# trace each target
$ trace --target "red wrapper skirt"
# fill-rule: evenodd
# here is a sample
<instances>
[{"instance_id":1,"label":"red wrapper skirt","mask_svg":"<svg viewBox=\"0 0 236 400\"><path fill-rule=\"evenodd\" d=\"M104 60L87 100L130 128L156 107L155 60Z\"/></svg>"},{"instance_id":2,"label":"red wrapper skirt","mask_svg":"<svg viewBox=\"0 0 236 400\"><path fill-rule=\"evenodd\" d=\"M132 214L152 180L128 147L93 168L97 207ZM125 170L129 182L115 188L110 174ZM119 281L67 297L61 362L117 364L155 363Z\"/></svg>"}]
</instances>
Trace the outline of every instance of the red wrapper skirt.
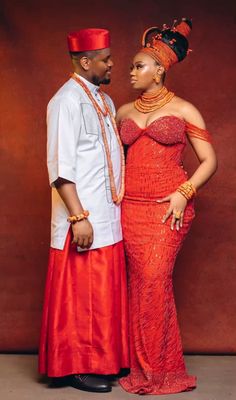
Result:
<instances>
[{"instance_id":1,"label":"red wrapper skirt","mask_svg":"<svg viewBox=\"0 0 236 400\"><path fill-rule=\"evenodd\" d=\"M106 374L117 374L120 369L129 367L128 352L128 329L126 273L123 246L123 242L97 249L78 253L75 247L71 246L71 232L69 232L66 241L64 249L60 250L51 248L50 252L41 330L39 354L39 372L52 377L57 377L81 373Z\"/></svg>"}]
</instances>

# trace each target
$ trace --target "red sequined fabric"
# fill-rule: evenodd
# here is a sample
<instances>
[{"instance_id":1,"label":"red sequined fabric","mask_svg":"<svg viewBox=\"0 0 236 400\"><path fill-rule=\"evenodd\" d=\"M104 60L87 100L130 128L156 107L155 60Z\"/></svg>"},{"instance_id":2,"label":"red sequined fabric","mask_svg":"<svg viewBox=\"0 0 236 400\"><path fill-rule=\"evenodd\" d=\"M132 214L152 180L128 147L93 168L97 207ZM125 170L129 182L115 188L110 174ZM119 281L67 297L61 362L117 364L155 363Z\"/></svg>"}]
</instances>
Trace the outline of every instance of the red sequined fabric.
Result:
<instances>
[{"instance_id":1,"label":"red sequined fabric","mask_svg":"<svg viewBox=\"0 0 236 400\"><path fill-rule=\"evenodd\" d=\"M130 314L130 346L131 370L129 375L120 379L121 386L130 393L143 394L165 394L191 390L196 386L196 378L187 374L185 367L173 293L172 274L176 257L193 220L194 214L193 201L189 202L185 210L183 227L179 232L170 230L170 219L164 224L160 221L169 207L169 203L158 204L155 200L171 193L182 183L187 180L187 175L182 166L182 153L186 144L185 125L184 121L176 117L162 117L155 121L145 129L141 129L132 119L125 119L120 126L120 133L123 143L130 145L127 156L126 175L126 192L122 207L122 217L124 240L128 265Z\"/></svg>"}]
</instances>

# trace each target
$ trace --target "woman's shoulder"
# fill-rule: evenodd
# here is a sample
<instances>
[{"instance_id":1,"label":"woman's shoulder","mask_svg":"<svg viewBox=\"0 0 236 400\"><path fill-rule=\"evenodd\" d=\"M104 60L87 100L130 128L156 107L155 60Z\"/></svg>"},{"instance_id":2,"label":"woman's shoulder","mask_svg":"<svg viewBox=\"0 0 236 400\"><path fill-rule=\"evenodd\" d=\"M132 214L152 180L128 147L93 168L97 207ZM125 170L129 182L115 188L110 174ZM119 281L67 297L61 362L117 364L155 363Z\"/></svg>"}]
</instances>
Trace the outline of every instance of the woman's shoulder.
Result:
<instances>
[{"instance_id":1,"label":"woman's shoulder","mask_svg":"<svg viewBox=\"0 0 236 400\"><path fill-rule=\"evenodd\" d=\"M119 108L116 115L116 120L118 124L122 119L126 118L129 114L134 108L134 102L130 102L123 105Z\"/></svg>"},{"instance_id":2,"label":"woman's shoulder","mask_svg":"<svg viewBox=\"0 0 236 400\"><path fill-rule=\"evenodd\" d=\"M188 108L187 109L194 107L194 105L188 101L178 96L174 96L172 101L173 103L174 104L182 109Z\"/></svg>"},{"instance_id":3,"label":"woman's shoulder","mask_svg":"<svg viewBox=\"0 0 236 400\"><path fill-rule=\"evenodd\" d=\"M204 129L205 128L205 124L202 116L198 109L190 102L177 96L175 96L173 100L173 105L175 106L179 113L185 121L200 127Z\"/></svg>"}]
</instances>

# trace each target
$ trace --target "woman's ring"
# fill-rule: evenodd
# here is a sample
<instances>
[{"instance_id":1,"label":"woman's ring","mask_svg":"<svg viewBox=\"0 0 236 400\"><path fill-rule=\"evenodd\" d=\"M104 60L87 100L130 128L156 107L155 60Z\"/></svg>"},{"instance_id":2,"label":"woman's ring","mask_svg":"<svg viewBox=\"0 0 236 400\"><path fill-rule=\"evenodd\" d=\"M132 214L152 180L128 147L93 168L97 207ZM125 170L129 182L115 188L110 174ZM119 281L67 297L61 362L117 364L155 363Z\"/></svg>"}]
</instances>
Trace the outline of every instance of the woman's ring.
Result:
<instances>
[{"instance_id":1,"label":"woman's ring","mask_svg":"<svg viewBox=\"0 0 236 400\"><path fill-rule=\"evenodd\" d=\"M176 211L174 214L175 219L179 220L181 218L182 212L180 211Z\"/></svg>"}]
</instances>

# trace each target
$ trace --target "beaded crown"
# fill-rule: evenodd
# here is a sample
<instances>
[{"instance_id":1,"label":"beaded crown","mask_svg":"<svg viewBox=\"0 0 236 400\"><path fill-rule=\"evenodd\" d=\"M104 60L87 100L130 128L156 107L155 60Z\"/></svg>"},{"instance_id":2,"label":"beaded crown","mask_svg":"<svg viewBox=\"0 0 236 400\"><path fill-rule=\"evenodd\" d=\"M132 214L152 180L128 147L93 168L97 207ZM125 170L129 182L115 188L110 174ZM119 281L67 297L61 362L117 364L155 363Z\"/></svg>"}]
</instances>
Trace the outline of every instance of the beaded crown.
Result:
<instances>
[{"instance_id":1,"label":"beaded crown","mask_svg":"<svg viewBox=\"0 0 236 400\"><path fill-rule=\"evenodd\" d=\"M191 50L188 47L188 41L186 38L191 31L192 27L192 21L182 17L182 21L176 25L177 21L178 20L174 20L172 27L169 27L164 23L162 29L155 27L151 27L146 30L143 35L142 40L142 48L140 51L148 54L164 67L166 71L170 68L170 66L180 61L182 61Z\"/></svg>"}]
</instances>

